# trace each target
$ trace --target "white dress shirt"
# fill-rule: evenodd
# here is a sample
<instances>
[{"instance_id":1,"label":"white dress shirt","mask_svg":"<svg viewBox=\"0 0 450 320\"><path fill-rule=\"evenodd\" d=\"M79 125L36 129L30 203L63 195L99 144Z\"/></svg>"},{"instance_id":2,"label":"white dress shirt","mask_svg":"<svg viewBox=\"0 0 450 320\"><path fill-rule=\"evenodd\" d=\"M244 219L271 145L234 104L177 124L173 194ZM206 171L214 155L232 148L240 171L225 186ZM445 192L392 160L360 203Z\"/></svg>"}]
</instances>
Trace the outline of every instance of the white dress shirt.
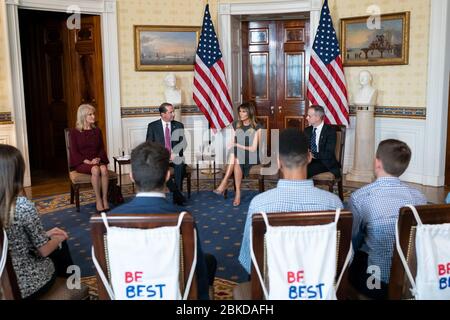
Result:
<instances>
[{"instance_id":1,"label":"white dress shirt","mask_svg":"<svg viewBox=\"0 0 450 320\"><path fill-rule=\"evenodd\" d=\"M321 123L321 124L316 127L313 127L313 130L316 129L316 138L317 154L319 151L319 143L321 132L323 128L324 124L323 120Z\"/></svg>"},{"instance_id":2,"label":"white dress shirt","mask_svg":"<svg viewBox=\"0 0 450 320\"><path fill-rule=\"evenodd\" d=\"M170 134L171 134L171 124L170 122L166 122L161 118L162 125L163 129L164 137L165 138L166 133L165 129L166 131L166 126L168 123L168 126Z\"/></svg>"}]
</instances>

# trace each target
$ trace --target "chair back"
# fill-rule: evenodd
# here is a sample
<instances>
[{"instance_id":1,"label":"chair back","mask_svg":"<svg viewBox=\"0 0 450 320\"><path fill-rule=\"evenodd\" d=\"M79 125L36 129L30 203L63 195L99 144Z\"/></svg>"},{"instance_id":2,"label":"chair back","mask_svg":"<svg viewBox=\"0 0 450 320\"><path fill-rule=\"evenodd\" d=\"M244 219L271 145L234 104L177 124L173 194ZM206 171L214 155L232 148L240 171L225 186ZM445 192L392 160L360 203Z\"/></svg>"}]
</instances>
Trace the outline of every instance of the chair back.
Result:
<instances>
[{"instance_id":1,"label":"chair back","mask_svg":"<svg viewBox=\"0 0 450 320\"><path fill-rule=\"evenodd\" d=\"M17 300L21 299L20 288L19 290L17 279L15 272L13 268L11 257L9 253L10 252L6 252L6 263L5 268L3 272L0 276L0 294L0 299L11 300ZM3 229L0 222L0 257L3 256L4 252L1 251L3 250L4 238Z\"/></svg>"},{"instance_id":2,"label":"chair back","mask_svg":"<svg viewBox=\"0 0 450 320\"><path fill-rule=\"evenodd\" d=\"M416 277L417 267L416 251L415 244L417 223L410 208L404 207L400 209L398 221L398 226L400 246L402 250L412 274L414 278ZM410 291L411 285L404 268L395 245L392 259L392 263L389 283L388 288L388 298L392 300L410 299L414 297ZM450 204L442 205L428 205L416 206L417 211L423 224L439 224L450 223Z\"/></svg>"},{"instance_id":3,"label":"chair back","mask_svg":"<svg viewBox=\"0 0 450 320\"><path fill-rule=\"evenodd\" d=\"M108 224L112 227L148 229L177 225L179 213L169 214L118 214L108 214ZM194 221L192 215L188 213L184 217L180 229L181 236L180 253L180 271L179 280L180 290L184 292L191 268L195 250L194 243ZM106 243L106 228L100 215L95 215L90 218L91 231L91 235L96 257L103 272L110 282L110 277L107 248ZM98 296L100 300L109 300L110 298L97 271ZM189 300L194 300L198 298L196 277L194 274L188 297ZM166 249L171 251L171 248Z\"/></svg>"},{"instance_id":4,"label":"chair back","mask_svg":"<svg viewBox=\"0 0 450 320\"><path fill-rule=\"evenodd\" d=\"M328 224L335 221L335 211L320 211L316 212L300 212L272 213L267 215L270 226L304 226ZM337 225L337 262L336 277L339 276L343 268L351 243L352 221L352 215L350 211L342 210ZM252 218L253 249L257 262L260 267L264 279L267 280L267 262L265 248L265 240L266 226L261 214L254 214ZM251 279L252 300L263 300L263 292L255 267L252 262ZM338 299L346 299L347 293L349 286L347 274L347 270L343 277L337 292Z\"/></svg>"},{"instance_id":5,"label":"chair back","mask_svg":"<svg viewBox=\"0 0 450 320\"><path fill-rule=\"evenodd\" d=\"M330 125L335 129L336 133L336 143L335 154L336 158L340 165L342 171L343 165L345 150L346 130L346 126L344 125Z\"/></svg>"}]
</instances>

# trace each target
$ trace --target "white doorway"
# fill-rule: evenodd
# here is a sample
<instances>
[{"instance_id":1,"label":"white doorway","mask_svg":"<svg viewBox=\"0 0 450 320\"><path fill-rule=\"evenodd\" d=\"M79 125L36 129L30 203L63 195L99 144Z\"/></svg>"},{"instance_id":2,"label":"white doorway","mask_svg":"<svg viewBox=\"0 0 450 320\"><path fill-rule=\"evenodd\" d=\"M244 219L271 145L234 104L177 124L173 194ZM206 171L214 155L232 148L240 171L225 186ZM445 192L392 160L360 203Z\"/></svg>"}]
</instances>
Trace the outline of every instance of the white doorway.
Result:
<instances>
[{"instance_id":1,"label":"white doorway","mask_svg":"<svg viewBox=\"0 0 450 320\"><path fill-rule=\"evenodd\" d=\"M264 2L242 3L225 3L221 2L219 6L219 26L220 34L219 36L223 54L228 82L234 108L242 101L241 93L242 83L241 39L240 38L241 30L240 26L242 20L251 16L261 16L265 15L278 16L281 18L286 14L294 14L309 13L310 21L310 27L309 31L310 39L314 39L315 34L319 23L322 0L299 0L295 1L284 1ZM306 61L309 61L309 56L306 56Z\"/></svg>"},{"instance_id":2,"label":"white doorway","mask_svg":"<svg viewBox=\"0 0 450 320\"><path fill-rule=\"evenodd\" d=\"M26 163L25 186L31 185L26 118L20 38L19 23L19 9L63 12L75 14L92 14L101 16L102 44L104 84L106 129L108 156L112 157L115 150L122 146L122 137L120 103L120 89L117 24L116 0L85 0L77 1L75 6L72 0L42 0L38 1L28 0L21 1L6 1L7 42L9 43L9 54L11 70L13 117L16 140L18 149L22 152Z\"/></svg>"}]
</instances>

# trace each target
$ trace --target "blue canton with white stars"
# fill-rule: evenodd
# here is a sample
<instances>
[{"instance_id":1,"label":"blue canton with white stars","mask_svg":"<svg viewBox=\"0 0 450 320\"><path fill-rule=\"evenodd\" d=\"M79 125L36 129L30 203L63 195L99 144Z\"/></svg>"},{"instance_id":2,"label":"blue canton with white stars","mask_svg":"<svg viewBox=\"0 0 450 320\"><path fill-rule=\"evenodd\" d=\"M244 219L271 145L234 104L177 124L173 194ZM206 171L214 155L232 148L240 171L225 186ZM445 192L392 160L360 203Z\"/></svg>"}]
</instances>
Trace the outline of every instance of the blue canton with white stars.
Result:
<instances>
[{"instance_id":1,"label":"blue canton with white stars","mask_svg":"<svg viewBox=\"0 0 450 320\"><path fill-rule=\"evenodd\" d=\"M209 11L209 5L207 5L205 11L201 34L199 44L196 52L199 57L208 68L215 64L218 60L222 58L222 53L221 53L218 41L211 18Z\"/></svg>"},{"instance_id":2,"label":"blue canton with white stars","mask_svg":"<svg viewBox=\"0 0 450 320\"><path fill-rule=\"evenodd\" d=\"M328 64L332 62L336 57L340 55L339 43L338 43L332 21L328 5L328 1L326 0L321 12L320 22L313 46L316 53L320 58L324 64Z\"/></svg>"}]
</instances>

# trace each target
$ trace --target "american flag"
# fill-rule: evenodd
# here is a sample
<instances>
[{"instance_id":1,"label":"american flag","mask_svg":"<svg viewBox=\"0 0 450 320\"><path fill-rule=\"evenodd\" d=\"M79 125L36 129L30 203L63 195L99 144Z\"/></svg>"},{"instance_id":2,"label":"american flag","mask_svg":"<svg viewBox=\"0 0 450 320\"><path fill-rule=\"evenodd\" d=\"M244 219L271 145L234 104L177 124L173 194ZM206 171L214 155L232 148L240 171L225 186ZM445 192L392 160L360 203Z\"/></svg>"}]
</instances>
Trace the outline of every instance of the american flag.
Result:
<instances>
[{"instance_id":1,"label":"american flag","mask_svg":"<svg viewBox=\"0 0 450 320\"><path fill-rule=\"evenodd\" d=\"M321 11L320 22L311 53L309 79L307 97L312 104L324 106L325 112L325 122L332 124L343 124L347 126L349 121L349 113L346 84L339 47L332 21L328 5L328 0L325 0Z\"/></svg>"},{"instance_id":2,"label":"american flag","mask_svg":"<svg viewBox=\"0 0 450 320\"><path fill-rule=\"evenodd\" d=\"M229 125L233 120L233 110L226 80L224 66L218 40L216 35L209 11L209 5L207 4L205 10L199 44L198 45L195 60L193 97L194 101L204 114L213 130L222 129Z\"/></svg>"}]
</instances>

